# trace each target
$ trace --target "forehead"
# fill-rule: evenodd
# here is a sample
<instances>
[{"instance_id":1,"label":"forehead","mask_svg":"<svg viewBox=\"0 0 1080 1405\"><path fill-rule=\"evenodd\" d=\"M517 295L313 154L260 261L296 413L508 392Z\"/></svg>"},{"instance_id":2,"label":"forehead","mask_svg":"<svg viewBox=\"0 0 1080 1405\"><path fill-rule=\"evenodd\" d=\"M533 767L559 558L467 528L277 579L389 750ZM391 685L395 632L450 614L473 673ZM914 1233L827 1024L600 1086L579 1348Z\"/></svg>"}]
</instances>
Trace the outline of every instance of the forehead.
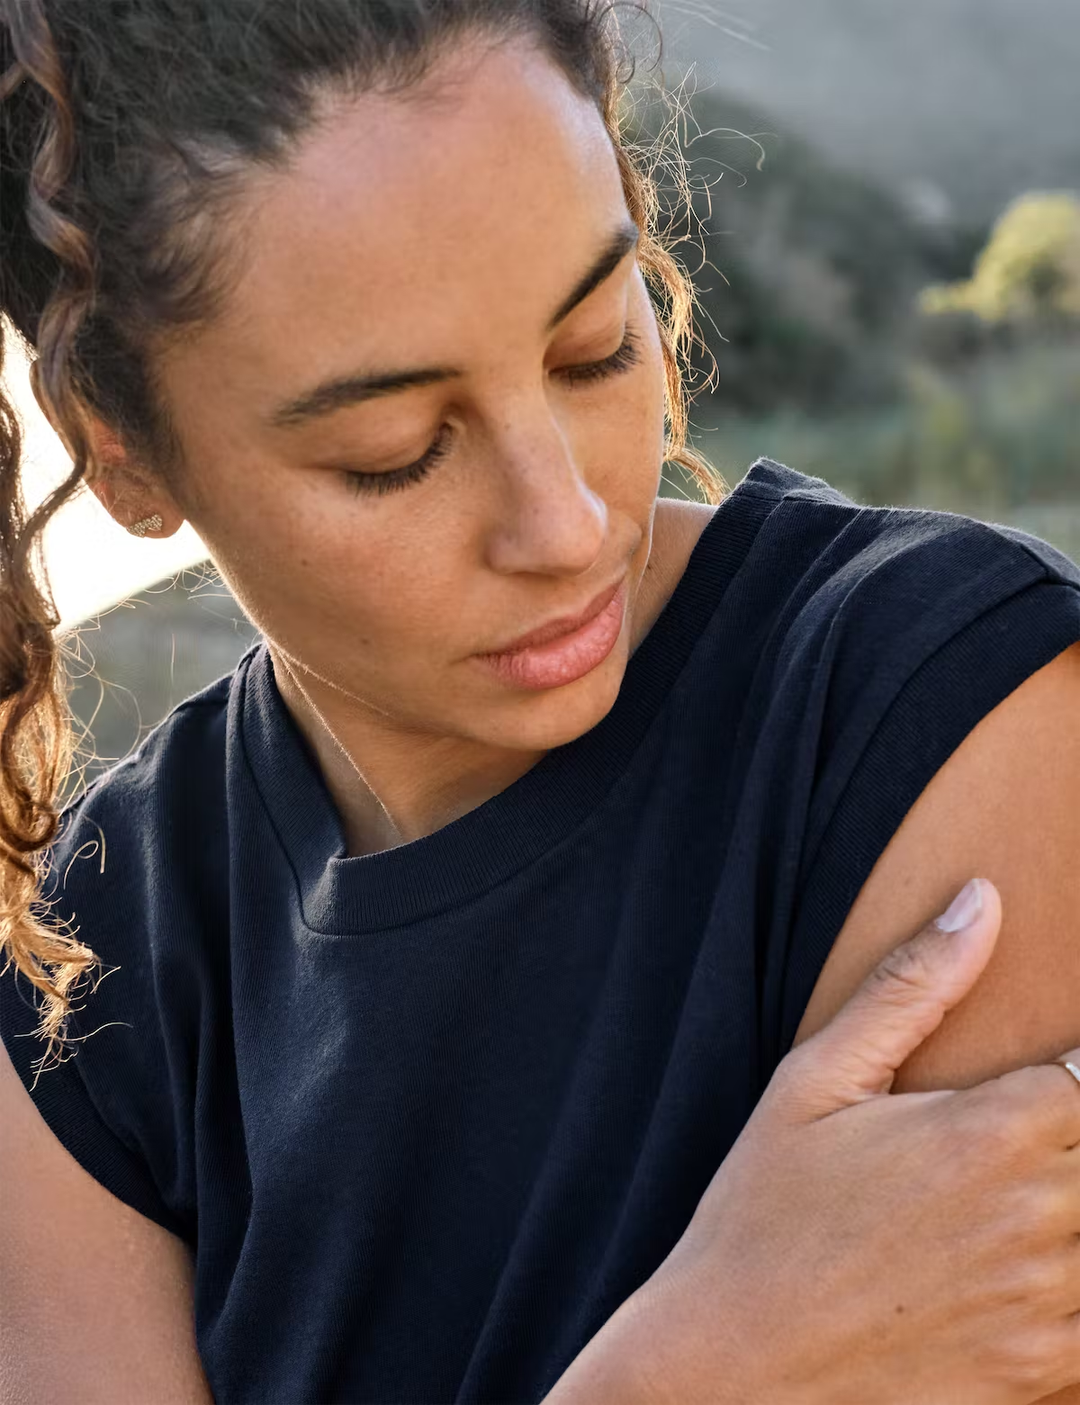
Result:
<instances>
[{"instance_id":1,"label":"forehead","mask_svg":"<svg viewBox=\"0 0 1080 1405\"><path fill-rule=\"evenodd\" d=\"M242 270L209 334L221 350L240 352L278 383L303 366L303 377L348 360L408 364L422 347L430 357L467 351L469 337L539 331L626 212L617 165L601 116L546 57L527 44L476 45L443 58L420 90L401 96L366 95L336 102L300 145L288 170L263 177L252 192L245 215Z\"/></svg>"}]
</instances>

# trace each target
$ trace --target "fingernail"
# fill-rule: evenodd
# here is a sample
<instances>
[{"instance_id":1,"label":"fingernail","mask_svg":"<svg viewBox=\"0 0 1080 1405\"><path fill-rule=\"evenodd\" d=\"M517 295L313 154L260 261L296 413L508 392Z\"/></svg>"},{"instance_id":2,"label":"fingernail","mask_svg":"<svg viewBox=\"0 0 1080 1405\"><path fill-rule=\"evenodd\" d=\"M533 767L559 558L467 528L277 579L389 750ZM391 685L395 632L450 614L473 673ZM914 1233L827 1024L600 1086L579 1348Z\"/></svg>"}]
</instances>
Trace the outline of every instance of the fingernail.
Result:
<instances>
[{"instance_id":1,"label":"fingernail","mask_svg":"<svg viewBox=\"0 0 1080 1405\"><path fill-rule=\"evenodd\" d=\"M970 881L942 916L936 919L936 926L945 933L954 933L970 928L977 922L983 911L983 904L981 884L978 879Z\"/></svg>"}]
</instances>

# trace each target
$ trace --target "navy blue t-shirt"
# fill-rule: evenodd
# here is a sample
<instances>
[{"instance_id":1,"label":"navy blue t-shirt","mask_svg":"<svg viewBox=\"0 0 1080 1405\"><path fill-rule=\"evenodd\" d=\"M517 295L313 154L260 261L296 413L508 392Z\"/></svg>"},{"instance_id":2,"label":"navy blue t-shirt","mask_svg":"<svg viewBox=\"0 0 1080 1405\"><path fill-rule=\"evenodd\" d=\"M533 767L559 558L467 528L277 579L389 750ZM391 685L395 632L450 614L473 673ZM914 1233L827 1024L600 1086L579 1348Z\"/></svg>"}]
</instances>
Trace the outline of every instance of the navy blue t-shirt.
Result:
<instances>
[{"instance_id":1,"label":"navy blue t-shirt","mask_svg":"<svg viewBox=\"0 0 1080 1405\"><path fill-rule=\"evenodd\" d=\"M425 839L369 856L346 858L340 822L315 764L278 693L266 647L255 647L231 676L179 707L132 758L110 771L69 813L50 881L59 918L74 918L111 973L85 1001L72 1032L93 1035L32 1090L44 1118L84 1167L118 1197L183 1237L195 1252L197 1342L218 1405L339 1402L536 1402L607 1319L667 1256L791 1042L825 958L871 868L928 782L975 725L1016 687L1080 637L1080 569L1036 538L943 513L857 506L821 481L761 460L714 513L668 605L631 659L614 709L588 734L551 752L504 792ZM40 1049L27 990L2 982L3 1036L26 1083Z\"/></svg>"}]
</instances>

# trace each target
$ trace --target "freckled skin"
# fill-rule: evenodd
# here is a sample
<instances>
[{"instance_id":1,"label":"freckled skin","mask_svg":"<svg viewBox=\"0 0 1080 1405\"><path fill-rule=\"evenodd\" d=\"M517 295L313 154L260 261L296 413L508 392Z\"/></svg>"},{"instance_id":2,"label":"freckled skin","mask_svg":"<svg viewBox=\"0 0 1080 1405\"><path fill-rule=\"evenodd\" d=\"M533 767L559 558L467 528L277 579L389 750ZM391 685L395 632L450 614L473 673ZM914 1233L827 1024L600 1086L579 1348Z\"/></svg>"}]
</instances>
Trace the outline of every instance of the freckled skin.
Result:
<instances>
[{"instance_id":1,"label":"freckled skin","mask_svg":"<svg viewBox=\"0 0 1080 1405\"><path fill-rule=\"evenodd\" d=\"M165 516L194 523L230 586L271 643L281 690L320 758L356 852L416 838L497 793L544 755L595 726L615 701L629 655L659 608L647 577L664 437L663 367L655 315L633 255L553 332L549 320L628 218L614 153L599 114L539 51L516 41L486 48L475 43L443 59L419 95L340 100L299 144L288 170L255 177L236 218L245 242L240 274L211 324L162 352L158 376L186 461ZM583 679L541 692L515 688L475 665L474 655L584 607L624 574L629 584L624 630L609 657ZM284 430L268 423L273 408L329 377L434 365L459 367L460 378L361 403L303 427ZM448 427L449 451L424 480L385 496L354 492L341 468L381 473L410 464ZM639 364L596 383L571 385L564 368L605 360L620 348L628 324L638 334Z\"/></svg>"}]
</instances>

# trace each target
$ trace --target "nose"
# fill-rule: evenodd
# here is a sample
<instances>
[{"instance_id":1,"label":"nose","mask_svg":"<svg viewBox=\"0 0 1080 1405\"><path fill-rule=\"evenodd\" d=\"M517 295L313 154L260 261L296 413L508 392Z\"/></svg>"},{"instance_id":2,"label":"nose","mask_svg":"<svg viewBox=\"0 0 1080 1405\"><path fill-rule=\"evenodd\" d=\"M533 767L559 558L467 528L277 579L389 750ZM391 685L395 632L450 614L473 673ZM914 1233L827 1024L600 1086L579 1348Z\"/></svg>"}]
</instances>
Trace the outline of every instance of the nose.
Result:
<instances>
[{"instance_id":1,"label":"nose","mask_svg":"<svg viewBox=\"0 0 1080 1405\"><path fill-rule=\"evenodd\" d=\"M538 412L515 414L512 423L504 423L494 442L495 477L500 487L494 501L491 524L487 536L487 565L501 574L530 573L553 576L570 576L588 573L602 556L608 532L608 505L589 486L568 436L546 405Z\"/></svg>"}]
</instances>

